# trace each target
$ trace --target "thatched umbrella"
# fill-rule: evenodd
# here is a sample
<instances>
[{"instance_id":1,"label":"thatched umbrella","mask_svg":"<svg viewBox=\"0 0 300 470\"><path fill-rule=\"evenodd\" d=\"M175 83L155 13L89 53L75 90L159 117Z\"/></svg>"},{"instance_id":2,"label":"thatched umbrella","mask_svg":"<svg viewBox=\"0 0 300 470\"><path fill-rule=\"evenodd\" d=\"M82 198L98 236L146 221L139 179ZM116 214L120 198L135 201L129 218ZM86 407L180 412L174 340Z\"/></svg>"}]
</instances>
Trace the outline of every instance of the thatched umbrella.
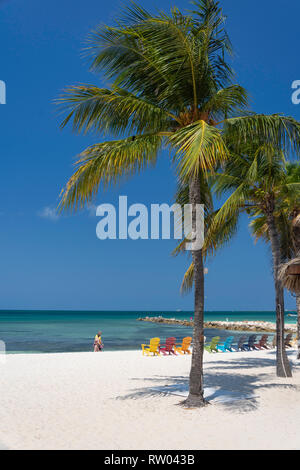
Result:
<instances>
[{"instance_id":1,"label":"thatched umbrella","mask_svg":"<svg viewBox=\"0 0 300 470\"><path fill-rule=\"evenodd\" d=\"M279 272L279 278L285 288L296 295L297 307L298 314L297 325L297 332L298 348L297 359L300 360L300 257L298 257L285 264L282 265Z\"/></svg>"},{"instance_id":2,"label":"thatched umbrella","mask_svg":"<svg viewBox=\"0 0 300 470\"><path fill-rule=\"evenodd\" d=\"M285 288L290 291L296 294L300 294L300 257L293 259L287 263L281 265L279 272L279 278Z\"/></svg>"}]
</instances>

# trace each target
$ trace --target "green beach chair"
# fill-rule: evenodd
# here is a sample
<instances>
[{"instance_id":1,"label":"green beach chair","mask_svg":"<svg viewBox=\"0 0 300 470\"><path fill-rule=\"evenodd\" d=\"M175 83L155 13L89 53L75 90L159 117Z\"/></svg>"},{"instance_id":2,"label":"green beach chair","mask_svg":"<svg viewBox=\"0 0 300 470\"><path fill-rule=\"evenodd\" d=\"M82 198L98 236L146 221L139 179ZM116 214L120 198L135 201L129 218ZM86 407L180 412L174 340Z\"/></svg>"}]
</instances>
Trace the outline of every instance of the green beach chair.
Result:
<instances>
[{"instance_id":1,"label":"green beach chair","mask_svg":"<svg viewBox=\"0 0 300 470\"><path fill-rule=\"evenodd\" d=\"M211 353L215 352L219 352L218 351L217 347L220 340L220 337L217 336L217 337L212 338L211 342L207 345L205 346L205 350L206 350Z\"/></svg>"}]
</instances>

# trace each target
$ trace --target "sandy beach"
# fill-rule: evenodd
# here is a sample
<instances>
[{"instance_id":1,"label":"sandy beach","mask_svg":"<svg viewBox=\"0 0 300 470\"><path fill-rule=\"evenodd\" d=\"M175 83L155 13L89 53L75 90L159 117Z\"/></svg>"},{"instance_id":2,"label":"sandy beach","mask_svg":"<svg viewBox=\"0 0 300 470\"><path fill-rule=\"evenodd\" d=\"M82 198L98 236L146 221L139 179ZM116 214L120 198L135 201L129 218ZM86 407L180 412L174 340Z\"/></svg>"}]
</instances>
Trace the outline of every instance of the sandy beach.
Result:
<instances>
[{"instance_id":1,"label":"sandy beach","mask_svg":"<svg viewBox=\"0 0 300 470\"><path fill-rule=\"evenodd\" d=\"M256 351L247 353L205 354L205 388L211 405L199 410L188 410L176 405L182 400L187 386L190 366L190 356L166 357L143 357L140 351L122 352L7 355L5 364L0 364L0 440L2 448L17 449L105 449L109 450L156 449L300 449L299 427L300 423L300 366L294 364L293 379L278 379L275 374L274 361L275 351ZM295 351L289 351L290 358L295 358Z\"/></svg>"}]
</instances>

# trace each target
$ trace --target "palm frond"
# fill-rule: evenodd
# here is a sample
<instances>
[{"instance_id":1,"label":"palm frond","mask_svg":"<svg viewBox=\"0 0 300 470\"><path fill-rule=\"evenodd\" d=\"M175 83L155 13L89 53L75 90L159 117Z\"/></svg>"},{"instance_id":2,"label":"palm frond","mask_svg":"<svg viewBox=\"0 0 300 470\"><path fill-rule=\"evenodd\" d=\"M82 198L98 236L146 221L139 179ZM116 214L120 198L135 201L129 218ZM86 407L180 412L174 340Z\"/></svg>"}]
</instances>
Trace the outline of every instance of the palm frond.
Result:
<instances>
[{"instance_id":1,"label":"palm frond","mask_svg":"<svg viewBox=\"0 0 300 470\"><path fill-rule=\"evenodd\" d=\"M78 132L94 130L100 132L118 134L126 132L135 132L138 134L145 132L155 132L169 128L172 120L177 118L158 106L121 88L103 89L90 85L72 86L65 91L58 101L61 110L68 113L60 127L65 127L72 119L73 130Z\"/></svg>"},{"instance_id":2,"label":"palm frond","mask_svg":"<svg viewBox=\"0 0 300 470\"><path fill-rule=\"evenodd\" d=\"M191 178L197 178L202 172L206 172L215 168L218 163L226 160L229 156L229 152L221 135L221 131L212 126L208 125L205 121L201 120L175 132L169 139L171 144L176 149L176 156L178 164L178 173L181 180L188 180Z\"/></svg>"},{"instance_id":3,"label":"palm frond","mask_svg":"<svg viewBox=\"0 0 300 470\"><path fill-rule=\"evenodd\" d=\"M155 135L144 135L142 136L130 137L123 140L113 141L94 145L85 150L80 156L80 158L75 164L77 169L67 183L61 194L60 209L68 210L82 208L85 204L90 203L95 196L101 182L104 188L111 184L115 184L123 178L125 178L144 170L149 164L153 165L156 163L157 155L162 143L162 137Z\"/></svg>"},{"instance_id":4,"label":"palm frond","mask_svg":"<svg viewBox=\"0 0 300 470\"><path fill-rule=\"evenodd\" d=\"M238 109L242 109L246 107L248 103L248 95L245 89L238 85L231 85L231 86L218 90L208 101L204 106L202 111L209 113L215 121L231 115L235 111Z\"/></svg>"},{"instance_id":5,"label":"palm frond","mask_svg":"<svg viewBox=\"0 0 300 470\"><path fill-rule=\"evenodd\" d=\"M182 295L189 293L193 287L194 277L194 263L192 262L191 264L184 275L184 277L181 286L180 291Z\"/></svg>"},{"instance_id":6,"label":"palm frond","mask_svg":"<svg viewBox=\"0 0 300 470\"><path fill-rule=\"evenodd\" d=\"M203 247L203 257L207 258L216 254L216 252L231 242L234 237L237 233L238 229L238 225L240 213L237 211L232 215L227 217L222 224L218 223L218 220L215 224L215 218L219 211L215 211L209 218L207 222L208 229L207 229Z\"/></svg>"},{"instance_id":7,"label":"palm frond","mask_svg":"<svg viewBox=\"0 0 300 470\"><path fill-rule=\"evenodd\" d=\"M113 80L115 85L127 89L136 95L151 99L169 110L178 109L178 104L183 110L192 104L195 108L203 103L203 99L211 92L211 86L215 91L226 82L233 73L224 59L224 53L229 43L227 33L219 26L224 20L219 8L213 15L207 14L201 21L192 14L184 15L174 7L169 15L162 12L151 16L142 8L136 5L123 11L123 15L115 26L101 26L90 34L86 51L92 58L92 70L104 72L108 80Z\"/></svg>"},{"instance_id":8,"label":"palm frond","mask_svg":"<svg viewBox=\"0 0 300 470\"><path fill-rule=\"evenodd\" d=\"M268 225L267 224L266 218L264 214L262 214L252 219L249 225L249 226L252 233L255 238L256 243L259 239L263 239L265 242L269 243Z\"/></svg>"},{"instance_id":9,"label":"palm frond","mask_svg":"<svg viewBox=\"0 0 300 470\"><path fill-rule=\"evenodd\" d=\"M300 154L300 123L291 117L286 117L279 114L268 115L256 114L252 114L244 116L231 118L224 121L224 137L228 145L232 145L237 148L254 140L258 142L268 143L281 150L286 154L291 153Z\"/></svg>"}]
</instances>

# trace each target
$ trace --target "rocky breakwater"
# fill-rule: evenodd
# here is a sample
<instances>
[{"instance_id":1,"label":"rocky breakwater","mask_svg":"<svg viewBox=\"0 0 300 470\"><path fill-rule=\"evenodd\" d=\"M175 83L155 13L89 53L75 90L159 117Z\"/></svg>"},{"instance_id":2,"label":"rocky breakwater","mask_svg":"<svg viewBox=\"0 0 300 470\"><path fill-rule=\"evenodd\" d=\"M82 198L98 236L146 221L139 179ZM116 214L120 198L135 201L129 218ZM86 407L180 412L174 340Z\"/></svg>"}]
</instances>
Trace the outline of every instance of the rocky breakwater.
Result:
<instances>
[{"instance_id":1,"label":"rocky breakwater","mask_svg":"<svg viewBox=\"0 0 300 470\"><path fill-rule=\"evenodd\" d=\"M234 331L239 331L262 332L276 332L276 325L275 323L260 321L238 321L234 322L230 321L211 321L203 323L206 329L218 329ZM156 323L167 324L190 327L194 327L194 322L187 320L181 320L173 318L165 318L161 316L155 317L151 317L148 316L144 317L138 318L138 321L142 321ZM297 329L297 326L293 324L285 324L285 331L288 333L296 333Z\"/></svg>"}]
</instances>

